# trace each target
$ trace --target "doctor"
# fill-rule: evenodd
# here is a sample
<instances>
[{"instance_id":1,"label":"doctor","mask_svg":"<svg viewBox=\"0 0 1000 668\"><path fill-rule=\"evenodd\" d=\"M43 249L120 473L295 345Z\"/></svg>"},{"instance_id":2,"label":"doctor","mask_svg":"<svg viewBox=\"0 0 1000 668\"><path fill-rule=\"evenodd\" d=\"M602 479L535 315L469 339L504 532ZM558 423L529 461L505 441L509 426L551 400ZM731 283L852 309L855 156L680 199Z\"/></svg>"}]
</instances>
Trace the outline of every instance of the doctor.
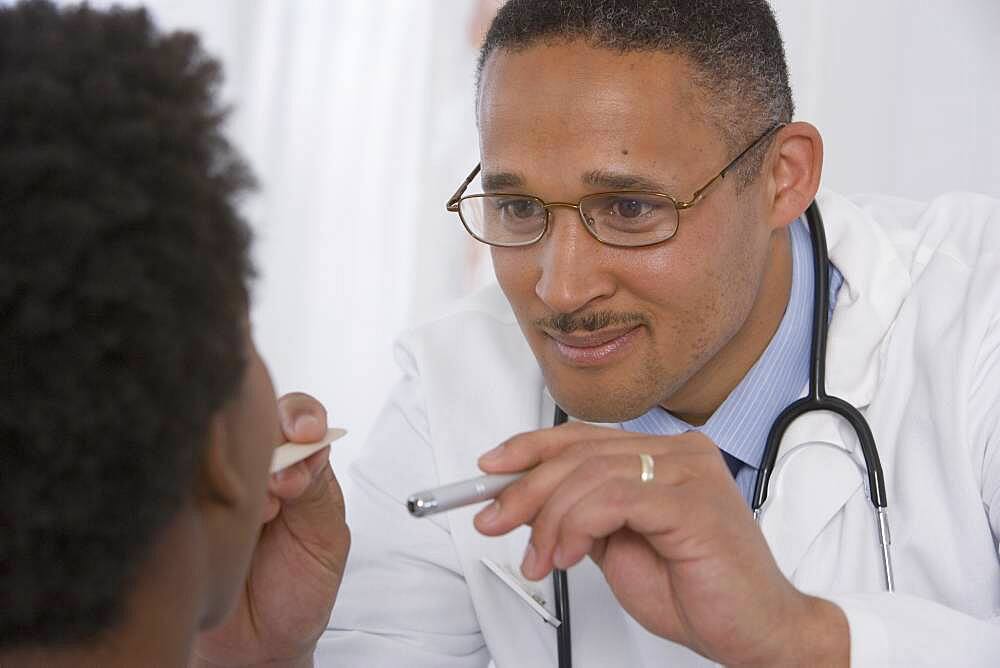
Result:
<instances>
[{"instance_id":1,"label":"doctor","mask_svg":"<svg viewBox=\"0 0 1000 668\"><path fill-rule=\"evenodd\" d=\"M766 2L625 1L512 0L499 11L482 48L477 103L482 159L482 192L504 194L457 203L468 230L491 245L498 284L402 337L397 353L404 375L381 416L348 495L354 545L337 605L317 656L339 666L555 666L557 633L481 560L523 577L518 587L552 608L551 569L567 568L575 666L704 665L998 665L1000 659L1000 281L1000 205L982 196L948 196L927 204L819 193L823 144L814 126L793 121L782 43ZM896 592L887 591L855 433L836 416L814 413L794 423L784 438L759 526L747 507L766 432L779 412L804 392L807 381L813 258L802 214L816 197L827 226L831 303L826 387L864 412L879 445L891 513ZM418 520L405 514L404 499L417 490L480 473L534 469L489 505ZM679 203L676 224L658 238L642 225L671 201L648 193L670 194ZM551 429L554 401L578 422ZM489 216L506 216L508 238L481 223Z\"/></svg>"}]
</instances>

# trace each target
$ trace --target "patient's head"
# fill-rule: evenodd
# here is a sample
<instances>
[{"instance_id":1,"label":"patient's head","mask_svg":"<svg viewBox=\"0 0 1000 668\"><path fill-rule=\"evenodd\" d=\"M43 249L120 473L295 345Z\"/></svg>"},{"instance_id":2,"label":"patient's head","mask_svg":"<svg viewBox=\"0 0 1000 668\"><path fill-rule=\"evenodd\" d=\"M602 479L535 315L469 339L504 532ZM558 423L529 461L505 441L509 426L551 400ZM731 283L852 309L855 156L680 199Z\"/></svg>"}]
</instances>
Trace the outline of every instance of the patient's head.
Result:
<instances>
[{"instance_id":1,"label":"patient's head","mask_svg":"<svg viewBox=\"0 0 1000 668\"><path fill-rule=\"evenodd\" d=\"M0 651L30 646L86 644L119 627L129 615L129 600L152 565L171 567L200 581L197 625L208 626L224 614L245 572L258 526L277 421L270 379L254 349L247 326L248 228L237 212L237 199L252 185L249 172L220 132L224 114L216 100L221 71L190 34L158 34L144 11L56 8L45 1L0 8L0 473Z\"/></svg>"}]
</instances>

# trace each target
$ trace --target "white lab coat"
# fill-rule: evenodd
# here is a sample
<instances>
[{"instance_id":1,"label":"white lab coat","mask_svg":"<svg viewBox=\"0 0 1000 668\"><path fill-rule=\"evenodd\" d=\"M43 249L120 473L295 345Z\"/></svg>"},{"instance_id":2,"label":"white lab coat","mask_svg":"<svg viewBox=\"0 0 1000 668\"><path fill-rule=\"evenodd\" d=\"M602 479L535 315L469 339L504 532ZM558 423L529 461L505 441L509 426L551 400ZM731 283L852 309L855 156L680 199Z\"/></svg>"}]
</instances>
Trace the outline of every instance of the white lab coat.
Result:
<instances>
[{"instance_id":1,"label":"white lab coat","mask_svg":"<svg viewBox=\"0 0 1000 668\"><path fill-rule=\"evenodd\" d=\"M897 594L883 593L881 560L860 450L852 430L833 415L815 413L794 423L783 441L760 526L782 571L800 590L829 598L843 608L849 621L853 665L1000 666L1000 272L1000 202L979 196L953 195L925 204L882 198L847 199L826 192L820 199L832 260L846 278L833 314L828 342L827 389L862 410L874 431L886 477ZM495 286L402 337L396 352L405 377L393 393L348 484L349 518L354 538L347 574L316 660L322 665L464 667L495 665L508 668L556 665L556 632L479 561L484 556L516 572L529 534L524 528L500 539L481 536L472 526L473 507L418 521L408 516L403 501L414 491L477 475L476 456L516 433L552 424L552 408L539 371L502 294ZM579 667L700 666L707 660L643 630L620 608L595 565L588 560L569 570L574 665ZM551 582L531 584L552 609Z\"/></svg>"}]
</instances>

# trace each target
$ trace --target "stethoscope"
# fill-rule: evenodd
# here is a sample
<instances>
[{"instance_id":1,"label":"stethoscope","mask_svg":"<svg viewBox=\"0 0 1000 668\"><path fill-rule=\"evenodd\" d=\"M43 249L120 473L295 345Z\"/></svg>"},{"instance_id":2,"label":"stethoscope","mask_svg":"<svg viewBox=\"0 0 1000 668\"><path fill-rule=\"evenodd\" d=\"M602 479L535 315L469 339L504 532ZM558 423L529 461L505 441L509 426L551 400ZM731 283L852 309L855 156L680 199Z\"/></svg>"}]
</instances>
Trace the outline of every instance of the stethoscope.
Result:
<instances>
[{"instance_id":1,"label":"stethoscope","mask_svg":"<svg viewBox=\"0 0 1000 668\"><path fill-rule=\"evenodd\" d=\"M825 388L825 366L829 311L829 261L824 226L818 206L814 201L806 212L806 219L810 230L813 253L814 284L811 353L808 395L791 404L780 413L771 427L756 478L751 507L755 521L759 521L761 509L767 498L769 482L777 457L781 440L792 421L811 411L828 411L843 417L855 431L864 457L867 473L870 499L875 511L879 542L884 569L885 586L888 592L894 592L893 571L889 549L890 543L885 486L883 472L872 432L866 420L856 408L841 398L828 395ZM560 620L557 632L558 668L572 668L568 583L565 571L555 570L552 575L556 618ZM567 422L567 414L556 405L553 426Z\"/></svg>"}]
</instances>

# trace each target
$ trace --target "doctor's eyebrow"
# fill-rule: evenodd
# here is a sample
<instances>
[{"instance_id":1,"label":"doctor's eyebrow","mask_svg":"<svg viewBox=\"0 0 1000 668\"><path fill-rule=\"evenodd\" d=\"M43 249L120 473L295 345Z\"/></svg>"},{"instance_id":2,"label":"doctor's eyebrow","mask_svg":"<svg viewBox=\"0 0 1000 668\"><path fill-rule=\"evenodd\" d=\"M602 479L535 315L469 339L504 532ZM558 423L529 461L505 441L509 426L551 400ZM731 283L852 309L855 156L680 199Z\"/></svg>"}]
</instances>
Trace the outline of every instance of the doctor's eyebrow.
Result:
<instances>
[{"instance_id":1,"label":"doctor's eyebrow","mask_svg":"<svg viewBox=\"0 0 1000 668\"><path fill-rule=\"evenodd\" d=\"M607 170L593 170L585 174L582 179L584 183L599 189L611 191L620 190L637 190L650 191L670 194L674 194L677 189L676 185L661 182L638 175Z\"/></svg>"},{"instance_id":2,"label":"doctor's eyebrow","mask_svg":"<svg viewBox=\"0 0 1000 668\"><path fill-rule=\"evenodd\" d=\"M581 180L584 184L601 191L632 190L642 190L673 194L677 187L638 175L607 170L593 170L584 174ZM482 174L481 181L484 192L500 192L512 190L524 191L526 180L517 173L509 172L492 172Z\"/></svg>"},{"instance_id":3,"label":"doctor's eyebrow","mask_svg":"<svg viewBox=\"0 0 1000 668\"><path fill-rule=\"evenodd\" d=\"M499 192L512 189L520 189L524 187L525 180L520 175L510 172L497 172L493 173L483 173L481 177L482 186L485 192Z\"/></svg>"}]
</instances>

